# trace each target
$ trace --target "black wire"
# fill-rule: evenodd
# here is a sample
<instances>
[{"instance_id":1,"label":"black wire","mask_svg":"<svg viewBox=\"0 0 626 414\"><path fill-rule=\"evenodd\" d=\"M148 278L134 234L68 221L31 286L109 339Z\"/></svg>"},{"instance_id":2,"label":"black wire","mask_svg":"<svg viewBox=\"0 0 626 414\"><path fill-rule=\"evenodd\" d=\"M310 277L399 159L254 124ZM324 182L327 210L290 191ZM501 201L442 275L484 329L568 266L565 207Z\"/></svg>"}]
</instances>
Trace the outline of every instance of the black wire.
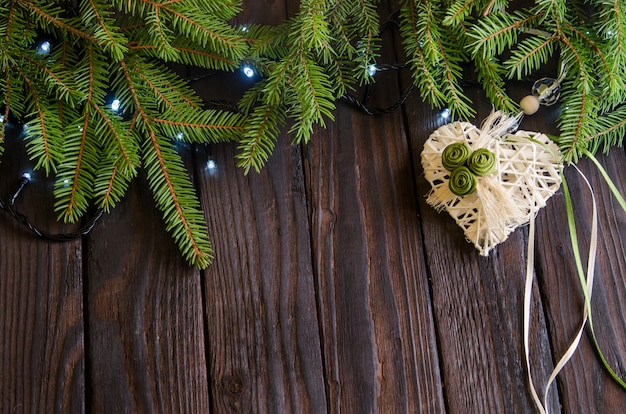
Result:
<instances>
[{"instance_id":1,"label":"black wire","mask_svg":"<svg viewBox=\"0 0 626 414\"><path fill-rule=\"evenodd\" d=\"M400 108L404 103L410 94L415 88L415 84L411 84L395 103L388 107L384 108L371 107L365 103L360 101L355 97L351 95L347 94L341 97L341 99L347 102L369 115L376 115L394 112Z\"/></svg>"},{"instance_id":2,"label":"black wire","mask_svg":"<svg viewBox=\"0 0 626 414\"><path fill-rule=\"evenodd\" d=\"M15 193L10 202L0 199L0 208L12 215L17 221L27 227L31 232L44 239L57 242L65 242L77 239L89 233L95 226L98 220L103 216L103 209L98 209L85 225L83 225L77 232L61 233L51 233L40 228L35 225L23 214L17 211L14 207L13 202L15 198Z\"/></svg>"}]
</instances>

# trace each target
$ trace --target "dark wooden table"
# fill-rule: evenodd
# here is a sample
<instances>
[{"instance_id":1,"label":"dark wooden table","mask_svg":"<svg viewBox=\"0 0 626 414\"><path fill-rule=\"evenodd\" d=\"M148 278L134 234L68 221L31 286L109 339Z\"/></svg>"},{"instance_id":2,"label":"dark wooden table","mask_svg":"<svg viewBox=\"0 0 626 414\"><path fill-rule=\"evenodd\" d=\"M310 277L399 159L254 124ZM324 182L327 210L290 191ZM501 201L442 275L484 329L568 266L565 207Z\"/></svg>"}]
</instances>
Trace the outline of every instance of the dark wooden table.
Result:
<instances>
[{"instance_id":1,"label":"dark wooden table","mask_svg":"<svg viewBox=\"0 0 626 414\"><path fill-rule=\"evenodd\" d=\"M341 103L327 129L317 129L309 144L293 146L285 133L263 172L246 175L234 163L235 145L183 148L197 184L217 257L206 272L187 267L164 227L142 176L135 181L125 200L84 239L60 244L37 239L4 213L0 217L0 412L77 412L406 413L526 413L534 411L527 385L522 344L522 313L528 229L519 229L487 258L480 257L447 214L438 214L424 202L429 186L424 179L419 157L423 141L444 121L413 93L400 111L371 117ZM541 385L578 327L582 309L582 297L569 243L563 193L559 191L538 215L532 329L534 377ZM579 162L597 194L601 226L593 308L598 339L611 365L626 378L626 217L589 161ZM582 413L621 413L626 406L626 395L601 367L587 332L574 358L559 377L550 399L553 412ZM35 222L56 232L69 229L55 221L50 182L38 173L24 191L16 205ZM21 173L31 166L15 133L9 134L0 166L0 198L9 197ZM298 1L248 1L239 21L275 22L294 12ZM378 74L371 100L382 106L392 102L409 85L406 72ZM626 154L620 148L600 158L621 191L626 194ZM577 173L566 169L578 217L590 216L590 197ZM225 78L237 89L245 83L239 73L195 84L205 99L212 99ZM553 132L554 111L544 110L521 124L526 129ZM397 34L386 35L382 60L391 63L400 59ZM475 95L479 121L489 113L490 105L470 85L467 90ZM578 220L580 236L589 235L590 219ZM521 98L529 85L510 85ZM205 167L210 155L218 167L212 174Z\"/></svg>"}]
</instances>

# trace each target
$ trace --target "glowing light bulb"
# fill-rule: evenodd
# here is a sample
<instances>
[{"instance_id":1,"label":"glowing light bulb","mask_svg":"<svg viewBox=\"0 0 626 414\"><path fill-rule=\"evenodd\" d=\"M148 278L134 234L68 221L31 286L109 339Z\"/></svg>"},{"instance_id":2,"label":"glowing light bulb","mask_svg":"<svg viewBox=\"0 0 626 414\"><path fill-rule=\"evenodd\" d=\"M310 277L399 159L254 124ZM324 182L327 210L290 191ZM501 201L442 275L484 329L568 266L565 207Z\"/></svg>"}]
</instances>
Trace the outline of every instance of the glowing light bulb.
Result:
<instances>
[{"instance_id":1,"label":"glowing light bulb","mask_svg":"<svg viewBox=\"0 0 626 414\"><path fill-rule=\"evenodd\" d=\"M25 172L22 174L22 178L28 181L29 181L33 178L32 177L31 173L27 172Z\"/></svg>"},{"instance_id":2,"label":"glowing light bulb","mask_svg":"<svg viewBox=\"0 0 626 414\"><path fill-rule=\"evenodd\" d=\"M206 168L210 171L215 170L217 167L217 165L213 159L209 159L206 164Z\"/></svg>"},{"instance_id":3,"label":"glowing light bulb","mask_svg":"<svg viewBox=\"0 0 626 414\"><path fill-rule=\"evenodd\" d=\"M4 119L4 115L0 115L0 123L3 123L5 118Z\"/></svg>"},{"instance_id":4,"label":"glowing light bulb","mask_svg":"<svg viewBox=\"0 0 626 414\"><path fill-rule=\"evenodd\" d=\"M50 42L46 40L41 43L40 44L37 48L37 53L43 55L49 54L51 46Z\"/></svg>"},{"instance_id":5,"label":"glowing light bulb","mask_svg":"<svg viewBox=\"0 0 626 414\"><path fill-rule=\"evenodd\" d=\"M445 120L449 119L451 114L451 112L448 108L444 108L440 113L441 118Z\"/></svg>"},{"instance_id":6,"label":"glowing light bulb","mask_svg":"<svg viewBox=\"0 0 626 414\"><path fill-rule=\"evenodd\" d=\"M115 112L119 111L120 107L121 107L121 103L119 99L114 99L111 103L111 110Z\"/></svg>"},{"instance_id":7,"label":"glowing light bulb","mask_svg":"<svg viewBox=\"0 0 626 414\"><path fill-rule=\"evenodd\" d=\"M182 132L178 132L175 136L176 139L179 140L183 140L184 138L184 134Z\"/></svg>"},{"instance_id":8,"label":"glowing light bulb","mask_svg":"<svg viewBox=\"0 0 626 414\"><path fill-rule=\"evenodd\" d=\"M250 78L254 76L255 73L253 69L249 66L246 65L242 67L242 71L246 77Z\"/></svg>"},{"instance_id":9,"label":"glowing light bulb","mask_svg":"<svg viewBox=\"0 0 626 414\"><path fill-rule=\"evenodd\" d=\"M373 64L369 66L367 71L370 76L374 76L376 74L377 70L377 69L376 65Z\"/></svg>"},{"instance_id":10,"label":"glowing light bulb","mask_svg":"<svg viewBox=\"0 0 626 414\"><path fill-rule=\"evenodd\" d=\"M247 26L245 25L244 24L241 28L242 33L243 32L247 32L249 30Z\"/></svg>"}]
</instances>

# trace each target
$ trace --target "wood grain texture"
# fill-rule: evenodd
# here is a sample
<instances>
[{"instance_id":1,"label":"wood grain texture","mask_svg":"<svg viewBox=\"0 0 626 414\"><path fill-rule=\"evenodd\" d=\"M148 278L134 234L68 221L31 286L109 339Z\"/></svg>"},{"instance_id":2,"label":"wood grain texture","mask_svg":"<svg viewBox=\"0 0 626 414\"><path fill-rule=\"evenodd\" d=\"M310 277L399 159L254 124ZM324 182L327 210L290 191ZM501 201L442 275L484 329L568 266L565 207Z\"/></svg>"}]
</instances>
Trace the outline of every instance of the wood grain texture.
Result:
<instances>
[{"instance_id":1,"label":"wood grain texture","mask_svg":"<svg viewBox=\"0 0 626 414\"><path fill-rule=\"evenodd\" d=\"M125 199L111 214L104 217L90 235L88 241L86 278L88 319L88 394L90 411L104 413L167 412L209 413L209 393L207 375L200 275L183 260L170 235L166 233L159 213L154 207L144 176L140 174Z\"/></svg>"},{"instance_id":2,"label":"wood grain texture","mask_svg":"<svg viewBox=\"0 0 626 414\"><path fill-rule=\"evenodd\" d=\"M220 145L198 150L196 157L196 174L216 254L215 262L205 273L206 318L208 337L207 348L211 354L210 367L212 401L215 412L265 413L302 412L322 413L326 411L326 403L310 246L310 240L301 152L298 147L291 147L289 136L282 134L274 153L263 171L245 176L242 169L235 167L235 144ZM273 24L285 19L288 12L284 1L245 1L238 24L262 23ZM239 72L197 85L199 92L210 99L236 100L247 82ZM210 172L204 167L210 155L218 167Z\"/></svg>"},{"instance_id":3,"label":"wood grain texture","mask_svg":"<svg viewBox=\"0 0 626 414\"><path fill-rule=\"evenodd\" d=\"M203 273L187 266L166 230L143 176L137 178L123 202L84 239L61 245L37 239L0 211L0 412L187 413L536 413L528 391L521 336L527 229L519 228L487 258L481 258L450 217L427 206L423 197L429 189L420 164L420 151L429 134L445 121L413 92L400 111L372 118L341 102L327 128L317 128L309 144L290 146L291 136L282 133L264 171L247 175L235 165L236 143L180 148L200 196L215 253L215 262ZM540 388L577 328L582 310L582 297L571 253L562 191L538 213L531 327L533 377ZM626 215L615 201L596 170L587 160L579 164L595 190L599 208L600 234L593 306L596 332L603 351L620 376L626 379ZM618 414L626 408L626 395L601 367L587 331L573 360L561 374L549 397L552 412ZM54 221L50 182L37 176L17 202L20 209L45 228L60 231L68 229ZM236 24L275 23L297 12L300 2L293 0L245 0ZM236 72L202 78L193 84L205 100L235 100L252 83ZM17 132L9 136L0 165L0 197L8 198L28 162ZM408 85L408 74L389 71L376 74L376 83L368 92L372 104L383 107L393 102ZM582 247L588 246L591 199L579 175L569 166L566 175L574 200ZM626 153L618 148L600 159L621 191L626 194ZM522 129L555 133L554 111L543 110L523 120ZM381 63L405 62L396 33L386 32ZM475 86L469 86L481 120L492 108ZM527 94L528 86L510 82L511 91L518 99ZM387 16L396 2L381 2L381 16ZM206 169L209 158L218 168Z\"/></svg>"},{"instance_id":4,"label":"wood grain texture","mask_svg":"<svg viewBox=\"0 0 626 414\"><path fill-rule=\"evenodd\" d=\"M420 248L421 241L406 141L397 114L373 119L341 105L337 110L336 121L325 131L319 131L307 148L307 176L309 184L313 248L323 340L323 348L331 412L357 412L364 413L387 412L441 412L444 408L426 275Z\"/></svg>"},{"instance_id":5,"label":"wood grain texture","mask_svg":"<svg viewBox=\"0 0 626 414\"><path fill-rule=\"evenodd\" d=\"M0 220L0 412L83 412L85 408L85 397L83 393L85 382L82 270L82 250L80 240L63 244L51 243L37 238L3 211ZM50 232L67 230L56 222L51 199L52 183L39 173L33 175L33 181L26 186L15 203L17 209ZM23 172L33 167L27 160L19 130L7 128L8 132L5 144L5 153L0 164L0 196L5 200L13 193Z\"/></svg>"},{"instance_id":6,"label":"wood grain texture","mask_svg":"<svg viewBox=\"0 0 626 414\"><path fill-rule=\"evenodd\" d=\"M611 365L622 378L626 378L626 344L623 339L626 334L626 280L626 249L623 242L626 226L626 214L616 202L597 170L588 159L579 163L580 169L588 179L598 199L599 229L598 249L592 305L595 330L602 350ZM540 278L545 298L546 312L554 353L559 356L564 352L581 323L583 298L579 280L573 260L565 211L564 198L561 193L538 219L538 246L540 253ZM626 405L626 393L612 380L601 366L587 331L575 356L559 377L559 391L562 397L564 411L571 413L599 412L604 413L621 413ZM592 209L589 192L581 177L573 168L568 167L565 175L572 195L581 251L585 265L589 243ZM626 192L626 181L621 173L626 162L625 151L615 148L609 156L601 156L600 160L622 193Z\"/></svg>"},{"instance_id":7,"label":"wood grain texture","mask_svg":"<svg viewBox=\"0 0 626 414\"><path fill-rule=\"evenodd\" d=\"M246 176L234 163L234 145L221 145L212 151L217 168L212 174L206 171L199 173L202 198L216 250L216 259L205 275L206 314L213 403L216 412L266 413L287 412L325 412L326 404L311 261L309 233L299 150L283 137L277 147L271 161L263 171ZM197 165L205 165L208 154L200 150Z\"/></svg>"}]
</instances>

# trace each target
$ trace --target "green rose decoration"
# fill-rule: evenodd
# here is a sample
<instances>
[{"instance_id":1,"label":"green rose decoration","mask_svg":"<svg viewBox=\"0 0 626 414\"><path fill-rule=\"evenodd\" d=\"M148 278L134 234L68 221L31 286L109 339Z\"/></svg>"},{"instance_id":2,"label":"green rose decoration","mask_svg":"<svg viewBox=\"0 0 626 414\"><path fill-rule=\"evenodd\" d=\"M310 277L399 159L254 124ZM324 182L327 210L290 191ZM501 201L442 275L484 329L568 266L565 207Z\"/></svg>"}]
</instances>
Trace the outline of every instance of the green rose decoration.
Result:
<instances>
[{"instance_id":1,"label":"green rose decoration","mask_svg":"<svg viewBox=\"0 0 626 414\"><path fill-rule=\"evenodd\" d=\"M496 157L494 153L489 150L485 148L479 148L472 153L469 158L467 162L468 167L471 172L478 176L485 176L491 174L495 169L496 161Z\"/></svg>"},{"instance_id":2,"label":"green rose decoration","mask_svg":"<svg viewBox=\"0 0 626 414\"><path fill-rule=\"evenodd\" d=\"M471 150L469 146L464 143L458 142L449 145L443 150L442 155L442 163L444 167L449 171L454 171L456 168L464 165L470 156Z\"/></svg>"},{"instance_id":3,"label":"green rose decoration","mask_svg":"<svg viewBox=\"0 0 626 414\"><path fill-rule=\"evenodd\" d=\"M477 178L468 168L464 166L460 166L453 171L450 175L448 184L451 191L456 195L461 197L469 195L473 193L476 187L477 182Z\"/></svg>"}]
</instances>

